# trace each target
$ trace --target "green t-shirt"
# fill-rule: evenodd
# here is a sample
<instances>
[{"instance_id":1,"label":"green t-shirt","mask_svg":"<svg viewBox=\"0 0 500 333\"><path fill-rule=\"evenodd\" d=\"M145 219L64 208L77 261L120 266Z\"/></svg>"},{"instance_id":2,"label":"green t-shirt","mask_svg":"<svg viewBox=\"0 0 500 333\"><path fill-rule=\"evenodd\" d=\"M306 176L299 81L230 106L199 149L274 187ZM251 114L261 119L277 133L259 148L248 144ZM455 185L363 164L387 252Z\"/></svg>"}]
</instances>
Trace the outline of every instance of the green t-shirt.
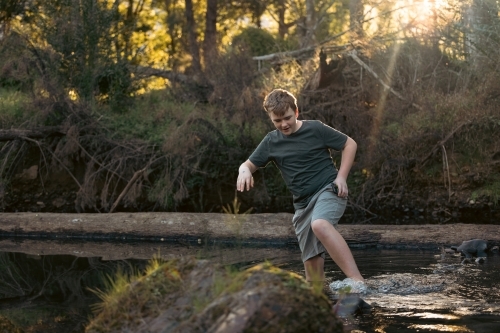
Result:
<instances>
[{"instance_id":1,"label":"green t-shirt","mask_svg":"<svg viewBox=\"0 0 500 333\"><path fill-rule=\"evenodd\" d=\"M294 209L305 208L313 195L327 185L335 180L338 172L333 163L329 148L339 151L343 149L347 139L346 135L316 120L303 120L302 126L294 133L287 136L276 130L269 132L249 158L250 161L258 167L265 167L271 160L278 167L287 186L293 196Z\"/></svg>"}]
</instances>

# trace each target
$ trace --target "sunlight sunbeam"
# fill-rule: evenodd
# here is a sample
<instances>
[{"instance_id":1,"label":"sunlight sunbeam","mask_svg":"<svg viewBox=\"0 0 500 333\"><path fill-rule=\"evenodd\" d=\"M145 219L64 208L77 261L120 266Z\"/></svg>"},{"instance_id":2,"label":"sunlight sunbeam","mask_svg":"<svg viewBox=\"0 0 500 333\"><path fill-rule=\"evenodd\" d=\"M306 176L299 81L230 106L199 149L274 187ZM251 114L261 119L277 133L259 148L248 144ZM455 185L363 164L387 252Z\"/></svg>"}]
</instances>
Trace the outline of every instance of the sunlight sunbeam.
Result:
<instances>
[{"instance_id":1,"label":"sunlight sunbeam","mask_svg":"<svg viewBox=\"0 0 500 333\"><path fill-rule=\"evenodd\" d=\"M372 159L375 145L379 141L378 138L383 121L384 111L388 94L390 92L388 88L383 86L381 91L380 97L375 106L375 113L373 118L373 122L369 137L368 161ZM392 83L392 79L395 68L396 60L399 53L401 47L399 43L395 43L392 49L392 53L386 70L386 75L388 79L387 86L391 87Z\"/></svg>"}]
</instances>

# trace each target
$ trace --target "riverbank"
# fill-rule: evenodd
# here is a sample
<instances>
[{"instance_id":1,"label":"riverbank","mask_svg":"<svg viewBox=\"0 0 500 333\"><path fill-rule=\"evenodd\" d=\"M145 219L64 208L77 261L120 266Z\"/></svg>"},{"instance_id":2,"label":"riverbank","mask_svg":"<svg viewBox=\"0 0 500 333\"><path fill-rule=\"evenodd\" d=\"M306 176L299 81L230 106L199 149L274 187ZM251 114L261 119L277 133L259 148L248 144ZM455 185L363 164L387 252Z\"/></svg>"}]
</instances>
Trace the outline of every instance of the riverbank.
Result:
<instances>
[{"instance_id":1,"label":"riverbank","mask_svg":"<svg viewBox=\"0 0 500 333\"><path fill-rule=\"evenodd\" d=\"M89 214L25 213L1 213L0 218L0 237L7 239L47 239L95 241L146 242L168 242L168 241L205 243L213 241L254 245L264 244L271 245L288 245L297 244L291 220L292 213L235 215L211 213L135 213ZM454 224L385 225L368 225L339 224L338 229L351 247L361 247L433 249L442 246L460 245L462 241L477 238L500 242L500 225Z\"/></svg>"}]
</instances>

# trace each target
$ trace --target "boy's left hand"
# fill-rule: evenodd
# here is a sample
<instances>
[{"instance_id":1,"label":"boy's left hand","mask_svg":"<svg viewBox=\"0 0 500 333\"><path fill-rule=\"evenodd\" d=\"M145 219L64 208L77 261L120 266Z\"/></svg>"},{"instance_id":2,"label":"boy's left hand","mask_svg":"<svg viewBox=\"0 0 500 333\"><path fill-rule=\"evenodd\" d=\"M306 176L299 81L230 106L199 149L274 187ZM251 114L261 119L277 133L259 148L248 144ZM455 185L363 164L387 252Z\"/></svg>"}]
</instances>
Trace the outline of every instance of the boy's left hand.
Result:
<instances>
[{"instance_id":1,"label":"boy's left hand","mask_svg":"<svg viewBox=\"0 0 500 333\"><path fill-rule=\"evenodd\" d=\"M343 198L347 198L348 194L348 187L346 181L346 179L342 177L337 177L334 182L337 185L338 189L338 196Z\"/></svg>"}]
</instances>

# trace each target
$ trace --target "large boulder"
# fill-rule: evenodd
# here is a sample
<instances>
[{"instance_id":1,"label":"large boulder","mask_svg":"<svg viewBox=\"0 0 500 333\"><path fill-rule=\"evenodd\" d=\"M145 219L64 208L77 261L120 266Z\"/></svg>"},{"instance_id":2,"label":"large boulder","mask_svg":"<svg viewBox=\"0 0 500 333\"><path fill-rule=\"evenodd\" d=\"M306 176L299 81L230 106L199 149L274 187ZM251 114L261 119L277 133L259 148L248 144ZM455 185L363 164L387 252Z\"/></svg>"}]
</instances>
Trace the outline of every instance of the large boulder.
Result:
<instances>
[{"instance_id":1,"label":"large boulder","mask_svg":"<svg viewBox=\"0 0 500 333\"><path fill-rule=\"evenodd\" d=\"M269 264L261 264L241 272L230 270L214 265L207 261L190 258L181 258L162 263L154 261L145 274L125 284L124 279L115 280L113 289L102 295L103 302L96 310L96 315L86 328L87 333L104 332L202 332L234 333L241 332L343 332L343 323L334 313L331 301L319 290L313 290L301 276L275 267Z\"/></svg>"}]
</instances>

